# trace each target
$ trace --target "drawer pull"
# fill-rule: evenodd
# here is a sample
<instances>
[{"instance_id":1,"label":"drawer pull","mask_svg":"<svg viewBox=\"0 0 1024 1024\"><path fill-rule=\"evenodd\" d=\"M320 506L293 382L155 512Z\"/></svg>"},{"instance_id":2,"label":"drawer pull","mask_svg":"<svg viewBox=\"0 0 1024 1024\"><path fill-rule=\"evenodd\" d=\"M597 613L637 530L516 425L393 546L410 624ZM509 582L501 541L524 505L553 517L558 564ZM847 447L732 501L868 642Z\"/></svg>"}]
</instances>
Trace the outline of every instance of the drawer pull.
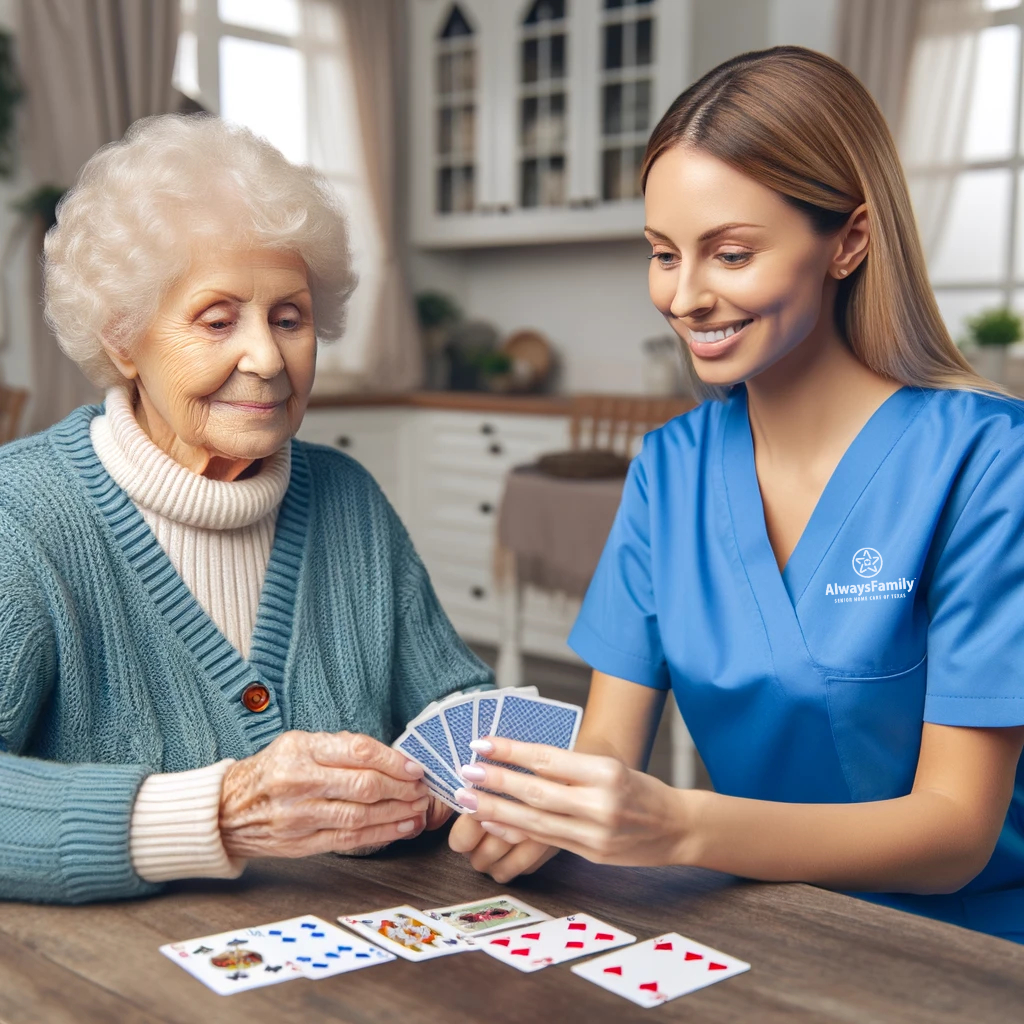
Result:
<instances>
[{"instance_id":1,"label":"drawer pull","mask_svg":"<svg viewBox=\"0 0 1024 1024\"><path fill-rule=\"evenodd\" d=\"M487 515L492 514L494 510L494 506L488 502L482 502L478 507L481 514Z\"/></svg>"},{"instance_id":2,"label":"drawer pull","mask_svg":"<svg viewBox=\"0 0 1024 1024\"><path fill-rule=\"evenodd\" d=\"M346 435L340 435L335 442L336 446L342 449L349 449L352 445L352 441L350 437Z\"/></svg>"},{"instance_id":3,"label":"drawer pull","mask_svg":"<svg viewBox=\"0 0 1024 1024\"><path fill-rule=\"evenodd\" d=\"M495 456L499 456L504 453L504 449L502 445L498 443L492 443L488 449L489 453Z\"/></svg>"},{"instance_id":4,"label":"drawer pull","mask_svg":"<svg viewBox=\"0 0 1024 1024\"><path fill-rule=\"evenodd\" d=\"M492 435L496 433L496 429L493 425L488 423L483 423L480 428L480 432L484 435L488 436Z\"/></svg>"},{"instance_id":5,"label":"drawer pull","mask_svg":"<svg viewBox=\"0 0 1024 1024\"><path fill-rule=\"evenodd\" d=\"M484 588L480 586L473 586L470 590L471 597L477 600L480 600L486 597L486 592Z\"/></svg>"}]
</instances>

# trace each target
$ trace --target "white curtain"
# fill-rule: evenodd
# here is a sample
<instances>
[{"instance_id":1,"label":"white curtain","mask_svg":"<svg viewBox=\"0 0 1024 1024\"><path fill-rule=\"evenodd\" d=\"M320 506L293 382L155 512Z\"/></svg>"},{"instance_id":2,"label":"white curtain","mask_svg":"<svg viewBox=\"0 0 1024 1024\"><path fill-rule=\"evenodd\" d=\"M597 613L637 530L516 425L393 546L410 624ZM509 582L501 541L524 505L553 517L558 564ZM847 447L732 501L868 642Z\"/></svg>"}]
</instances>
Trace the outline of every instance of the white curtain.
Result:
<instances>
[{"instance_id":1,"label":"white curtain","mask_svg":"<svg viewBox=\"0 0 1024 1024\"><path fill-rule=\"evenodd\" d=\"M963 158L969 122L971 95L979 49L979 31L991 20L982 0L868 0L847 0L853 21L875 19L871 24L874 40L866 49L880 48L872 54L864 50L862 59L872 70L865 78L854 64L849 65L874 92L873 82L885 82L881 94L889 104L883 107L895 134L902 160L911 180L914 205L926 258L931 262L942 238L951 206L956 179L953 174L914 177L914 167L947 164ZM877 9L885 6L902 17L886 24ZM881 59L886 46L898 50L892 58Z\"/></svg>"},{"instance_id":2,"label":"white curtain","mask_svg":"<svg viewBox=\"0 0 1024 1024\"><path fill-rule=\"evenodd\" d=\"M179 0L21 0L21 68L26 81L28 154L35 181L65 188L71 185L82 164L102 145L119 138L136 118L176 109L177 97L171 82L178 32ZM42 318L38 252L41 247L41 230L32 251L33 282L32 349L33 402L30 429L39 431L57 421L75 407L100 395L60 350Z\"/></svg>"},{"instance_id":3,"label":"white curtain","mask_svg":"<svg viewBox=\"0 0 1024 1024\"><path fill-rule=\"evenodd\" d=\"M329 175L348 206L360 283L351 303L348 334L337 346L321 351L320 372L349 385L373 390L404 391L422 384L423 361L406 264L404 155L407 130L400 113L405 105L406 31L403 0L302 0L304 35L315 42L340 37L344 45L328 49L316 44L307 47L307 110L310 162Z\"/></svg>"}]
</instances>

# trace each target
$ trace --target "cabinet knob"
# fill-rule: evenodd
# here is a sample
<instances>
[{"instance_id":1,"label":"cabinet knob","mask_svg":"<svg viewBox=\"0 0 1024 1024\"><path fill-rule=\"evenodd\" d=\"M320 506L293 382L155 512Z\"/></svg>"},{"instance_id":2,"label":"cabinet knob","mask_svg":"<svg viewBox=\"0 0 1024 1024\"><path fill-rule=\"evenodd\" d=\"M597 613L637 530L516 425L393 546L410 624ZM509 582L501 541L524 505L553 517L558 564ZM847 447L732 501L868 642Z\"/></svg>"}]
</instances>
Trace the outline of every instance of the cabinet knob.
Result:
<instances>
[{"instance_id":1,"label":"cabinet knob","mask_svg":"<svg viewBox=\"0 0 1024 1024\"><path fill-rule=\"evenodd\" d=\"M496 429L493 425L488 423L483 423L480 428L480 432L484 435L490 436L496 433Z\"/></svg>"},{"instance_id":2,"label":"cabinet knob","mask_svg":"<svg viewBox=\"0 0 1024 1024\"><path fill-rule=\"evenodd\" d=\"M485 515L488 515L494 512L494 505L488 502L481 502L478 507L480 512Z\"/></svg>"},{"instance_id":3,"label":"cabinet knob","mask_svg":"<svg viewBox=\"0 0 1024 1024\"><path fill-rule=\"evenodd\" d=\"M342 435L337 438L335 442L336 446L342 449L346 449L352 447L352 441L350 437L346 435Z\"/></svg>"},{"instance_id":4,"label":"cabinet knob","mask_svg":"<svg viewBox=\"0 0 1024 1024\"><path fill-rule=\"evenodd\" d=\"M504 449L502 445L498 443L492 443L488 449L489 453L495 456L499 456L504 453Z\"/></svg>"},{"instance_id":5,"label":"cabinet knob","mask_svg":"<svg viewBox=\"0 0 1024 1024\"><path fill-rule=\"evenodd\" d=\"M486 596L486 592L484 588L480 586L473 586L470 590L471 597L477 600L481 600Z\"/></svg>"}]
</instances>

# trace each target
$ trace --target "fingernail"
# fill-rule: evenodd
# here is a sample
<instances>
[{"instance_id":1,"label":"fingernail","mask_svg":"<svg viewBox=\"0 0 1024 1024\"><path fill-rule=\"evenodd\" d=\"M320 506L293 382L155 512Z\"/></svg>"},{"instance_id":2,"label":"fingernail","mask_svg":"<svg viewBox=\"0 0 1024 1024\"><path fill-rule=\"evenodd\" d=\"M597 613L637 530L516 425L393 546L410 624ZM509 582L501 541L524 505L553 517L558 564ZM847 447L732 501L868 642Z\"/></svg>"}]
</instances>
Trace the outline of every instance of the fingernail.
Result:
<instances>
[{"instance_id":1,"label":"fingernail","mask_svg":"<svg viewBox=\"0 0 1024 1024\"><path fill-rule=\"evenodd\" d=\"M455 792L455 797L461 805L469 810L474 811L478 808L478 801L477 796L470 791L465 789L460 789Z\"/></svg>"},{"instance_id":2,"label":"fingernail","mask_svg":"<svg viewBox=\"0 0 1024 1024\"><path fill-rule=\"evenodd\" d=\"M406 771L415 778L420 778L423 774L423 769L421 765L413 760L406 761Z\"/></svg>"},{"instance_id":3,"label":"fingernail","mask_svg":"<svg viewBox=\"0 0 1024 1024\"><path fill-rule=\"evenodd\" d=\"M501 838L505 836L507 830L492 822L481 822L480 824L482 829L495 836Z\"/></svg>"},{"instance_id":4,"label":"fingernail","mask_svg":"<svg viewBox=\"0 0 1024 1024\"><path fill-rule=\"evenodd\" d=\"M417 812L421 812L427 810L430 802L429 797L425 797L418 800L412 805L412 809Z\"/></svg>"},{"instance_id":5,"label":"fingernail","mask_svg":"<svg viewBox=\"0 0 1024 1024\"><path fill-rule=\"evenodd\" d=\"M460 768L460 774L462 778L468 781L475 782L483 781L486 773L484 769L475 765L467 765Z\"/></svg>"},{"instance_id":6,"label":"fingernail","mask_svg":"<svg viewBox=\"0 0 1024 1024\"><path fill-rule=\"evenodd\" d=\"M471 741L470 745L471 749L478 753L484 754L492 752L494 750L494 746L492 742L486 739L479 739Z\"/></svg>"},{"instance_id":7,"label":"fingernail","mask_svg":"<svg viewBox=\"0 0 1024 1024\"><path fill-rule=\"evenodd\" d=\"M416 824L414 820L401 821L397 826L397 831L400 833L408 833L414 830Z\"/></svg>"}]
</instances>

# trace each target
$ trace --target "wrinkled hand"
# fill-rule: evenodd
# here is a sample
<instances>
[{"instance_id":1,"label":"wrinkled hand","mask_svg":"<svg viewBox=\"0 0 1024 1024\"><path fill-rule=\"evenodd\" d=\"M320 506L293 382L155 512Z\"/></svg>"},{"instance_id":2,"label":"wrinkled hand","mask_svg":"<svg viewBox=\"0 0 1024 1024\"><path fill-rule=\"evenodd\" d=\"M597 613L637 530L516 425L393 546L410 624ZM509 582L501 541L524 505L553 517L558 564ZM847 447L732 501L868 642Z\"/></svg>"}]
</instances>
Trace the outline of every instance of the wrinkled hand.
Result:
<instances>
[{"instance_id":1,"label":"wrinkled hand","mask_svg":"<svg viewBox=\"0 0 1024 1024\"><path fill-rule=\"evenodd\" d=\"M512 829L502 830L498 825L491 826L499 832L504 832L504 839L500 834L490 832L470 814L462 814L454 824L449 834L449 844L451 849L467 856L473 868L479 872L488 874L496 881L503 884L522 874L529 874L536 870L559 852L557 848L539 843Z\"/></svg>"},{"instance_id":2,"label":"wrinkled hand","mask_svg":"<svg viewBox=\"0 0 1024 1024\"><path fill-rule=\"evenodd\" d=\"M293 731L280 735L262 751L231 766L225 776L221 792L220 831L228 855L241 858L260 856L300 857L323 852L350 852L413 836L423 830L430 802L420 767L399 752L370 737L346 732L336 734Z\"/></svg>"},{"instance_id":3,"label":"wrinkled hand","mask_svg":"<svg viewBox=\"0 0 1024 1024\"><path fill-rule=\"evenodd\" d=\"M637 866L683 863L682 847L688 833L686 791L677 790L648 775L629 768L613 757L564 751L554 747L489 737L493 750L485 753L488 759L527 768L536 774L527 775L495 765L478 763L461 769L463 777L472 784L515 797L518 803L474 789L459 789L457 796L485 833L518 847L532 841L531 851L551 846L566 849L596 863Z\"/></svg>"}]
</instances>

